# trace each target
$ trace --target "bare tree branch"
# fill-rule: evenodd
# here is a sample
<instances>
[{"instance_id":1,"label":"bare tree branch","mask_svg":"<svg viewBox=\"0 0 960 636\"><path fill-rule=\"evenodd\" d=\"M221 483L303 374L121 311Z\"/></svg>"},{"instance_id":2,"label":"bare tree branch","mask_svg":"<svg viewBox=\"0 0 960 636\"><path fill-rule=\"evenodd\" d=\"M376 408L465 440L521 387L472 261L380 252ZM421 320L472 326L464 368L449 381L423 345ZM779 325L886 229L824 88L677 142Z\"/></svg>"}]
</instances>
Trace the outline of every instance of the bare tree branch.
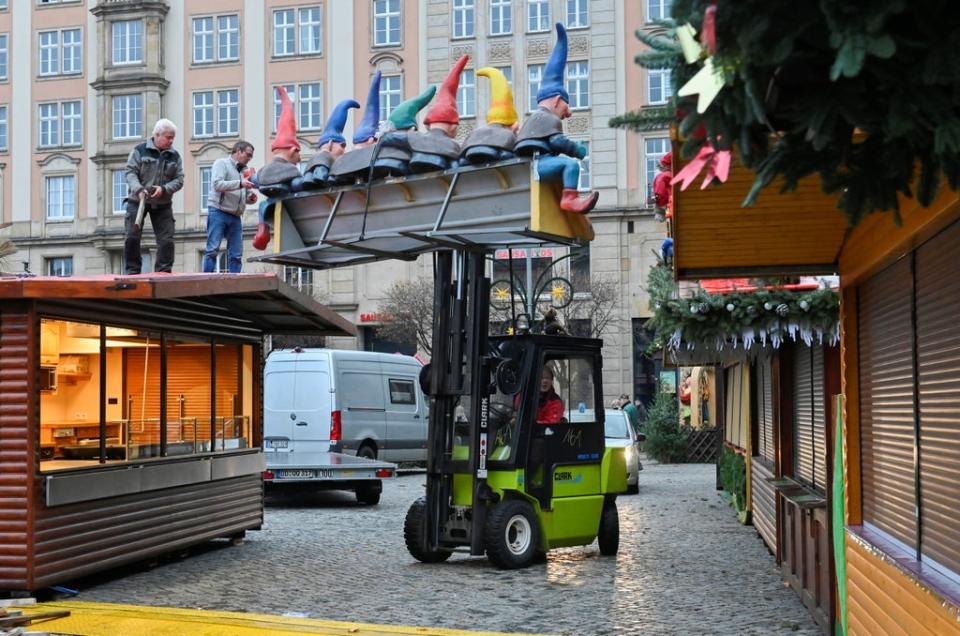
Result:
<instances>
[{"instance_id":1,"label":"bare tree branch","mask_svg":"<svg viewBox=\"0 0 960 636\"><path fill-rule=\"evenodd\" d=\"M397 342L414 345L431 356L432 350L433 302L434 298L433 280L422 278L411 281L397 281L388 289L386 297L378 304L378 312L383 318L383 324L378 330L381 336Z\"/></svg>"}]
</instances>

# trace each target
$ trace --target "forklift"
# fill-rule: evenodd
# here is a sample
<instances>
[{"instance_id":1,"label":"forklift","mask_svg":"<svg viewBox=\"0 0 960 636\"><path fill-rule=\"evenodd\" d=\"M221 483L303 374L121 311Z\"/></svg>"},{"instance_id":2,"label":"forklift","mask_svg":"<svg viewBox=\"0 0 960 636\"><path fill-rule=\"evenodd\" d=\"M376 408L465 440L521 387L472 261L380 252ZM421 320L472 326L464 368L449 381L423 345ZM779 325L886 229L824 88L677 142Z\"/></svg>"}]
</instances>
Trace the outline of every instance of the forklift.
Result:
<instances>
[{"instance_id":1,"label":"forklift","mask_svg":"<svg viewBox=\"0 0 960 636\"><path fill-rule=\"evenodd\" d=\"M485 556L501 569L523 568L542 560L550 549L598 543L602 555L616 555L620 543L616 496L627 489L624 451L605 448L601 339L531 333L529 315L514 316L511 335L488 336L491 285L486 273L486 255L496 248L543 245L582 245L594 237L588 218L559 210L559 189L538 181L535 161L519 158L494 164L343 187L320 193L299 193L273 202L274 251L251 260L322 269L386 259L414 260L421 254L432 254L435 284L432 359L422 370L419 383L430 400L426 494L411 505L404 522L404 539L411 556L427 564L445 561L456 551Z\"/></svg>"}]
</instances>

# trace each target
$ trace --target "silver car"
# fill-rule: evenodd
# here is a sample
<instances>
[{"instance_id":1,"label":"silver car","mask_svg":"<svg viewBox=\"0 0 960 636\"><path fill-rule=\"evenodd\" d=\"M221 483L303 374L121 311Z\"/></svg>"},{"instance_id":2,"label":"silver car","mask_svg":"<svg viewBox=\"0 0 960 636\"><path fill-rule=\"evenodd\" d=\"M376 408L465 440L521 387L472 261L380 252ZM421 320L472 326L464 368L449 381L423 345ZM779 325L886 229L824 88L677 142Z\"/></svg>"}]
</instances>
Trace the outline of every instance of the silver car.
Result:
<instances>
[{"instance_id":1,"label":"silver car","mask_svg":"<svg viewBox=\"0 0 960 636\"><path fill-rule=\"evenodd\" d=\"M641 466L639 455L639 446L634 429L631 425L627 413L621 410L613 409L605 409L605 426L606 448L624 448L627 470L627 494L637 494L639 490L639 473Z\"/></svg>"}]
</instances>

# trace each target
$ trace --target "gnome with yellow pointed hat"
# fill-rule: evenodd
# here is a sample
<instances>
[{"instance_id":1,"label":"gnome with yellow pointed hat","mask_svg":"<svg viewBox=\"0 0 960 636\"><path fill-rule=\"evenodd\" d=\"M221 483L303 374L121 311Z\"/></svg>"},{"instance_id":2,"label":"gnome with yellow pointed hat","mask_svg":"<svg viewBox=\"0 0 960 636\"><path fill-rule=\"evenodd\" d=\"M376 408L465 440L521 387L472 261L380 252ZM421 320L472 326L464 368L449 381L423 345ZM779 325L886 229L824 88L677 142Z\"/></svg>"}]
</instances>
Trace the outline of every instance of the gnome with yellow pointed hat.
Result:
<instances>
[{"instance_id":1,"label":"gnome with yellow pointed hat","mask_svg":"<svg viewBox=\"0 0 960 636\"><path fill-rule=\"evenodd\" d=\"M460 165L479 164L494 162L515 157L513 150L516 140L516 132L518 128L518 116L514 104L512 90L503 72L493 67L485 67L477 70L477 75L488 78L491 85L491 102L486 117L486 125L479 127L469 134L462 146Z\"/></svg>"}]
</instances>

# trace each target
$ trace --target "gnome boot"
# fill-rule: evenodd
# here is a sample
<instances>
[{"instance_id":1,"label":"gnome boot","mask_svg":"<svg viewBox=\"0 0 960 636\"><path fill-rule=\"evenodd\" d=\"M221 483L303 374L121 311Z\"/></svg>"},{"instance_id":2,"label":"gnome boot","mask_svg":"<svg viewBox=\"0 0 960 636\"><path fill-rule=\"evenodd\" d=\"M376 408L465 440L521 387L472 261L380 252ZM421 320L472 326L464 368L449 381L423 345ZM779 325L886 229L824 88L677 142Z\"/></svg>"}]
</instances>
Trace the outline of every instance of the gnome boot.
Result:
<instances>
[{"instance_id":1,"label":"gnome boot","mask_svg":"<svg viewBox=\"0 0 960 636\"><path fill-rule=\"evenodd\" d=\"M269 226L264 222L259 222L255 236L253 240L253 247L258 250L262 251L266 248L271 236Z\"/></svg>"},{"instance_id":2,"label":"gnome boot","mask_svg":"<svg viewBox=\"0 0 960 636\"><path fill-rule=\"evenodd\" d=\"M596 205L599 195L596 191L592 192L587 196L581 199L578 190L573 188L564 188L560 202L560 207L563 211L585 214L591 211Z\"/></svg>"}]
</instances>

